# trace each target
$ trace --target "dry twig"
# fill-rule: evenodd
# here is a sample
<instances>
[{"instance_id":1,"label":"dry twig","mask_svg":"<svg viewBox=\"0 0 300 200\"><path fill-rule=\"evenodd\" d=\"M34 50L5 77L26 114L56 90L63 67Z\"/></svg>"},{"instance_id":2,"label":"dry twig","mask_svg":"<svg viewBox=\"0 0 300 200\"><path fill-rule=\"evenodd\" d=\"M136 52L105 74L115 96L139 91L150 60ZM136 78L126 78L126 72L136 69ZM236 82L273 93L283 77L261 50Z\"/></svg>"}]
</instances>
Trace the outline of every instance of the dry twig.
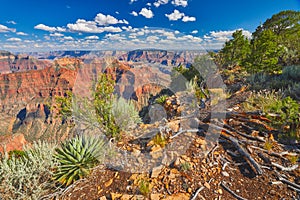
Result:
<instances>
[{"instance_id":1,"label":"dry twig","mask_svg":"<svg viewBox=\"0 0 300 200\"><path fill-rule=\"evenodd\" d=\"M225 185L225 182L221 182L221 186L228 192L236 198L236 199L241 200L248 200L244 198L239 196L239 195L236 194L230 189Z\"/></svg>"},{"instance_id":2,"label":"dry twig","mask_svg":"<svg viewBox=\"0 0 300 200\"><path fill-rule=\"evenodd\" d=\"M290 167L285 167L276 163L272 162L271 161L271 165L276 167L280 169L282 171L292 171L298 169L299 165L297 165L297 164Z\"/></svg>"},{"instance_id":3,"label":"dry twig","mask_svg":"<svg viewBox=\"0 0 300 200\"><path fill-rule=\"evenodd\" d=\"M258 175L264 174L263 173L263 172L260 166L250 155L244 148L240 146L238 140L232 137L228 137L223 135L221 136L225 138L225 139L230 140L232 143L236 148L239 152L241 154L246 158L248 159L250 163L255 169Z\"/></svg>"}]
</instances>

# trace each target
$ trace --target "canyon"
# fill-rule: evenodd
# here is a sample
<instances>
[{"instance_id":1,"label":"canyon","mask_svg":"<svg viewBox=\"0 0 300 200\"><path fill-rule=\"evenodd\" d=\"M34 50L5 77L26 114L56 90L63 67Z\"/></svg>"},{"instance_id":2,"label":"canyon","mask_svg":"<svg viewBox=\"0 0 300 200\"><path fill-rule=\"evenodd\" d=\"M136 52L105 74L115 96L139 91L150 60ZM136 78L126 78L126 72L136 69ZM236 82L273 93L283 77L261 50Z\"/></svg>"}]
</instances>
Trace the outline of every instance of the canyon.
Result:
<instances>
[{"instance_id":1,"label":"canyon","mask_svg":"<svg viewBox=\"0 0 300 200\"><path fill-rule=\"evenodd\" d=\"M10 150L15 146L16 149L21 149L23 144L30 143L39 139L60 141L68 137L73 132L73 127L67 122L58 117L54 108L56 96L66 96L67 91L72 91L75 95L84 96L91 96L91 85L97 80L97 75L101 72L112 74L116 82L115 93L125 98L135 100L137 106L140 110L148 101L149 96L158 94L161 90L168 87L170 83L170 75L173 67L182 65L186 66L190 66L194 58L198 55L204 54L203 52L191 51L185 51L179 52L160 50L137 50L129 52L117 51L69 51L21 53L15 54L5 51L0 51L0 134L2 138L0 145L0 152L4 150L3 147Z\"/></svg>"}]
</instances>

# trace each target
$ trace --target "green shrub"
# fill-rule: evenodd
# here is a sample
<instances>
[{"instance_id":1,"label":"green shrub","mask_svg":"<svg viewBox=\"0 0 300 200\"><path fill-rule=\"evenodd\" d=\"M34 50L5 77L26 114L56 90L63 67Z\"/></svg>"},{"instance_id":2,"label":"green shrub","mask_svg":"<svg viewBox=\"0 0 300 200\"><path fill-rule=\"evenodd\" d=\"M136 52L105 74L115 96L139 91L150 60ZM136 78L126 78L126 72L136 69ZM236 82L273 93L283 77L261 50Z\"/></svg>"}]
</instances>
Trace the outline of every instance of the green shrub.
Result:
<instances>
[{"instance_id":1,"label":"green shrub","mask_svg":"<svg viewBox=\"0 0 300 200\"><path fill-rule=\"evenodd\" d=\"M65 119L72 116L72 103L73 93L71 91L67 91L65 96L61 97L62 96L56 96L55 99L56 104L58 107L58 114L63 118L61 119Z\"/></svg>"},{"instance_id":2,"label":"green shrub","mask_svg":"<svg viewBox=\"0 0 300 200\"><path fill-rule=\"evenodd\" d=\"M290 132L293 136L293 132L297 131L298 128L300 128L299 122L300 124L300 118L299 113L300 111L298 102L297 102L290 97L286 97L285 99L279 100L274 104L270 106L270 112L275 112L275 113L280 115L280 118L276 120L274 120L273 124L280 126L290 127L288 131L289 134Z\"/></svg>"},{"instance_id":3,"label":"green shrub","mask_svg":"<svg viewBox=\"0 0 300 200\"><path fill-rule=\"evenodd\" d=\"M164 148L167 144L168 143L167 138L160 133L157 133L153 138L152 140L154 144L160 146L162 148Z\"/></svg>"},{"instance_id":4,"label":"green shrub","mask_svg":"<svg viewBox=\"0 0 300 200\"><path fill-rule=\"evenodd\" d=\"M27 156L25 151L19 150L11 150L13 151L9 151L8 156L9 154L9 158L13 157L18 158L22 158Z\"/></svg>"},{"instance_id":5,"label":"green shrub","mask_svg":"<svg viewBox=\"0 0 300 200\"><path fill-rule=\"evenodd\" d=\"M155 99L155 103L162 105L164 105L164 104L169 96L167 95L163 95L159 96L159 97Z\"/></svg>"},{"instance_id":6,"label":"green shrub","mask_svg":"<svg viewBox=\"0 0 300 200\"><path fill-rule=\"evenodd\" d=\"M55 145L39 141L34 143L33 144L30 150L26 147L24 153L26 156L17 157L19 156L13 153L12 153L10 158L7 154L0 163L0 199L7 200L5 199L22 200L34 200L39 199L43 196L50 193L51 188L54 188L54 184L52 181L53 170L58 164L53 158L54 151Z\"/></svg>"},{"instance_id":7,"label":"green shrub","mask_svg":"<svg viewBox=\"0 0 300 200\"><path fill-rule=\"evenodd\" d=\"M271 92L268 91L262 92L253 93L243 105L246 110L250 111L257 110L261 110L266 113L268 118L271 119L271 125L281 130L285 134L280 136L283 138L292 139L299 139L300 119L299 113L300 111L300 107L298 102L294 100L290 97L282 98L282 93L273 91Z\"/></svg>"},{"instance_id":8,"label":"green shrub","mask_svg":"<svg viewBox=\"0 0 300 200\"><path fill-rule=\"evenodd\" d=\"M195 82L193 78L192 80L186 82L185 84L186 90L190 92L194 92L196 90L197 86L198 86L196 80Z\"/></svg>"},{"instance_id":9,"label":"green shrub","mask_svg":"<svg viewBox=\"0 0 300 200\"><path fill-rule=\"evenodd\" d=\"M101 162L102 159L104 159L104 141L102 138L93 136L78 136L62 143L61 147L56 149L56 153L54 155L55 158L60 164L54 175L54 179L61 183L63 185L67 186L89 174L91 169Z\"/></svg>"},{"instance_id":10,"label":"green shrub","mask_svg":"<svg viewBox=\"0 0 300 200\"><path fill-rule=\"evenodd\" d=\"M189 162L183 162L182 164L181 162L180 169L183 171L187 171L191 170L191 166Z\"/></svg>"},{"instance_id":11,"label":"green shrub","mask_svg":"<svg viewBox=\"0 0 300 200\"><path fill-rule=\"evenodd\" d=\"M142 121L140 117L139 118L139 114L134 105L131 101L128 101L121 97L119 98L114 100L114 101L112 109L112 113L114 117L116 125L122 130L125 131L134 126Z\"/></svg>"},{"instance_id":12,"label":"green shrub","mask_svg":"<svg viewBox=\"0 0 300 200\"><path fill-rule=\"evenodd\" d=\"M114 95L113 94L114 90L115 82L112 77L108 74L103 73L99 75L99 79L97 84L96 85L94 95L94 106L96 113L97 118L100 125L105 132L106 136L119 139L120 137L120 129L117 125L114 116L112 112Z\"/></svg>"},{"instance_id":13,"label":"green shrub","mask_svg":"<svg viewBox=\"0 0 300 200\"><path fill-rule=\"evenodd\" d=\"M286 79L293 79L295 81L300 81L300 65L295 65L297 66L289 66L284 68L282 74Z\"/></svg>"},{"instance_id":14,"label":"green shrub","mask_svg":"<svg viewBox=\"0 0 300 200\"><path fill-rule=\"evenodd\" d=\"M252 93L245 103L243 103L243 106L245 110L250 111L261 110L264 112L269 112L271 107L274 105L276 105L281 98L282 98L282 94L273 90L271 91L261 91Z\"/></svg>"},{"instance_id":15,"label":"green shrub","mask_svg":"<svg viewBox=\"0 0 300 200\"><path fill-rule=\"evenodd\" d=\"M150 180L145 179L141 179L139 182L139 190L142 195L147 196L150 194L151 190L151 185L149 181Z\"/></svg>"},{"instance_id":16,"label":"green shrub","mask_svg":"<svg viewBox=\"0 0 300 200\"><path fill-rule=\"evenodd\" d=\"M286 95L293 97L295 99L300 100L300 82L296 83L298 82L293 82L293 84L292 84L288 87L287 88L285 91Z\"/></svg>"}]
</instances>

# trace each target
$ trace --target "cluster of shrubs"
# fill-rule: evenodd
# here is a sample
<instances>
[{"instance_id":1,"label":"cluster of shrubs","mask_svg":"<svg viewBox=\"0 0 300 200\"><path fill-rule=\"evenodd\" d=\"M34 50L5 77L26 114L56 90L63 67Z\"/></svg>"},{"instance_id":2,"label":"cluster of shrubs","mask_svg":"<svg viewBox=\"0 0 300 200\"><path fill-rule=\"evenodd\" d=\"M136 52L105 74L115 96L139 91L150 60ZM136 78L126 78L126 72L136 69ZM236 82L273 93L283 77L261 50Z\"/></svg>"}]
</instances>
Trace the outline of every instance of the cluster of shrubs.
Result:
<instances>
[{"instance_id":1,"label":"cluster of shrubs","mask_svg":"<svg viewBox=\"0 0 300 200\"><path fill-rule=\"evenodd\" d=\"M293 66L288 66L283 68L282 73L283 74L275 75L264 73L257 73L252 75L248 77L247 82L251 85L251 89L256 90L268 89L269 90L284 90L287 94L288 95L292 96L293 94L296 98L296 95L300 95L300 65L297 65Z\"/></svg>"},{"instance_id":2,"label":"cluster of shrubs","mask_svg":"<svg viewBox=\"0 0 300 200\"><path fill-rule=\"evenodd\" d=\"M251 95L243 105L246 110L256 110L258 109L263 111L270 120L270 124L278 130L282 133L279 136L283 141L292 142L300 139L300 106L298 102L289 96L285 96L285 93L281 91L277 91L271 90L273 91L263 90L265 91L260 91L252 93Z\"/></svg>"},{"instance_id":3,"label":"cluster of shrubs","mask_svg":"<svg viewBox=\"0 0 300 200\"><path fill-rule=\"evenodd\" d=\"M15 151L5 154L0 160L0 199L12 199L16 200L41 199L48 195L53 195L61 188L66 187L78 180L90 174L91 170L96 166L104 162L105 157L114 155L112 150L109 146L109 139L114 138L118 140L122 137L121 133L129 130L136 124L142 122L133 103L122 98L118 98L113 95L113 89L114 87L112 77L106 74L100 74L99 82L96 84L92 102L86 99L77 99L70 93L64 97L59 97L56 105L63 120L71 118L73 122L79 121L85 119L86 127L94 127L95 122L100 131L95 134L87 134L83 133L64 141L59 145L45 142L36 142L30 147L25 147L24 151Z\"/></svg>"}]
</instances>

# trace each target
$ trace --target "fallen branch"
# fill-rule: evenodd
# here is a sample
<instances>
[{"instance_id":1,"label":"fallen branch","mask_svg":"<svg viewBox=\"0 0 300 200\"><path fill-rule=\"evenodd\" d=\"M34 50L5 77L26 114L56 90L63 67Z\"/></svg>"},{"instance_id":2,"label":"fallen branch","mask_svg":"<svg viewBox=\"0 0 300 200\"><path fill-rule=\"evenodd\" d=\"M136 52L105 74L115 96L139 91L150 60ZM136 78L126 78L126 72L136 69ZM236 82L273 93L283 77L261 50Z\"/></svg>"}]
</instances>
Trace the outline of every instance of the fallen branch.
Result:
<instances>
[{"instance_id":1,"label":"fallen branch","mask_svg":"<svg viewBox=\"0 0 300 200\"><path fill-rule=\"evenodd\" d=\"M288 188L292 189L299 193L300 193L300 189L296 188L292 186L288 185Z\"/></svg>"},{"instance_id":2,"label":"fallen branch","mask_svg":"<svg viewBox=\"0 0 300 200\"><path fill-rule=\"evenodd\" d=\"M214 154L215 150L220 146L217 144L207 153L206 157L207 156L210 154L212 154L212 162L214 159Z\"/></svg>"},{"instance_id":3,"label":"fallen branch","mask_svg":"<svg viewBox=\"0 0 300 200\"><path fill-rule=\"evenodd\" d=\"M230 189L226 186L224 182L221 182L221 186L228 192L236 198L236 199L241 200L248 200L240 196L235 193Z\"/></svg>"},{"instance_id":4,"label":"fallen branch","mask_svg":"<svg viewBox=\"0 0 300 200\"><path fill-rule=\"evenodd\" d=\"M271 165L276 167L280 169L282 171L292 171L298 169L299 165L294 165L290 167L285 167L276 163L272 162L271 161Z\"/></svg>"},{"instance_id":5,"label":"fallen branch","mask_svg":"<svg viewBox=\"0 0 300 200\"><path fill-rule=\"evenodd\" d=\"M189 132L192 133L200 133L204 131L205 130L199 129L192 129L188 130L182 130L176 133L175 135L171 136L170 135L170 139L172 139L180 135L181 134Z\"/></svg>"},{"instance_id":6,"label":"fallen branch","mask_svg":"<svg viewBox=\"0 0 300 200\"><path fill-rule=\"evenodd\" d=\"M235 132L240 135L248 139L255 140L261 142L265 142L265 140L261 138L252 136L250 135L248 135L237 130L230 126L226 124L223 124L224 127L234 132Z\"/></svg>"},{"instance_id":7,"label":"fallen branch","mask_svg":"<svg viewBox=\"0 0 300 200\"><path fill-rule=\"evenodd\" d=\"M241 118L241 119L239 118L238 120L243 122L252 123L262 126L267 130L269 131L276 130L266 124L257 119L249 119Z\"/></svg>"},{"instance_id":8,"label":"fallen branch","mask_svg":"<svg viewBox=\"0 0 300 200\"><path fill-rule=\"evenodd\" d=\"M206 188L203 186L201 187L196 191L194 195L190 200L196 200L197 197L200 192L204 189Z\"/></svg>"},{"instance_id":9,"label":"fallen branch","mask_svg":"<svg viewBox=\"0 0 300 200\"><path fill-rule=\"evenodd\" d=\"M282 182L299 190L300 190L300 185L299 185L288 180L284 178L282 178L278 173L278 179Z\"/></svg>"},{"instance_id":10,"label":"fallen branch","mask_svg":"<svg viewBox=\"0 0 300 200\"><path fill-rule=\"evenodd\" d=\"M288 151L287 153L285 152L280 153L272 152L269 151L265 149L263 149L259 147L254 146L250 146L251 148L259 150L268 154L269 155L281 158L285 160L286 160L288 159L282 156L287 155L289 155Z\"/></svg>"},{"instance_id":11,"label":"fallen branch","mask_svg":"<svg viewBox=\"0 0 300 200\"><path fill-rule=\"evenodd\" d=\"M225 119L236 117L240 117L242 118L247 117L247 118L255 116L258 118L258 116L262 116L263 113L260 111L254 111L252 112L218 112L210 113L205 119L207 120L212 118L219 119L223 119L227 118Z\"/></svg>"},{"instance_id":12,"label":"fallen branch","mask_svg":"<svg viewBox=\"0 0 300 200\"><path fill-rule=\"evenodd\" d=\"M240 146L238 140L232 137L228 137L223 135L221 136L226 138L224 139L230 140L238 151L240 151L238 152L244 156L244 157L248 159L250 163L255 169L258 175L264 174L263 173L263 172L260 166L250 155L244 148Z\"/></svg>"}]
</instances>

